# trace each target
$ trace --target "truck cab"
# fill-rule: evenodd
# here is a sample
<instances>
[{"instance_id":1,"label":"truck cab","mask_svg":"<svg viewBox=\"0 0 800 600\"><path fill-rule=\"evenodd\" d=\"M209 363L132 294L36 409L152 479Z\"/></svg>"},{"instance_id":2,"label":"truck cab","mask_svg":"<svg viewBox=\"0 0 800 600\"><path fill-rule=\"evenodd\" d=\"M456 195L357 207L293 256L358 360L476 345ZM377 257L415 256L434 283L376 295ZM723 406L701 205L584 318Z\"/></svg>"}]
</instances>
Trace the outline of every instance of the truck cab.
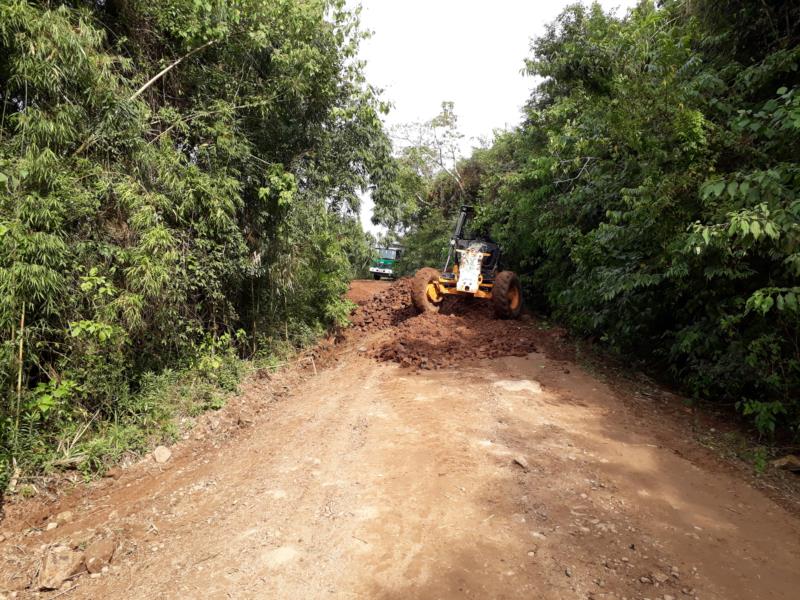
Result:
<instances>
[{"instance_id":1,"label":"truck cab","mask_svg":"<svg viewBox=\"0 0 800 600\"><path fill-rule=\"evenodd\" d=\"M378 280L384 277L394 279L397 273L396 264L402 253L402 248L397 246L391 246L389 247L381 247L375 248L376 258L373 259L372 264L369 270L372 274L374 279Z\"/></svg>"}]
</instances>

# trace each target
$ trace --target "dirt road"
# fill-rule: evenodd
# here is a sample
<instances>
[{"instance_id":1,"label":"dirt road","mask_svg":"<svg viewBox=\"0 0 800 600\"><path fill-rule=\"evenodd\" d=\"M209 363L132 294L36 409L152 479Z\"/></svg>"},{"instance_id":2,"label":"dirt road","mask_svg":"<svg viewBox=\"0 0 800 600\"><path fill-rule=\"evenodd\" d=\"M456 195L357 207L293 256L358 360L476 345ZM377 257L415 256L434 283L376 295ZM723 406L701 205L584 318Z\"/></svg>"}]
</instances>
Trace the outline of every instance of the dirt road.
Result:
<instances>
[{"instance_id":1,"label":"dirt road","mask_svg":"<svg viewBox=\"0 0 800 600\"><path fill-rule=\"evenodd\" d=\"M545 332L532 323L513 324L541 350L522 356L459 360L457 347L447 346L458 366L417 371L374 359L397 345L413 316L403 313L402 322L361 323L349 339L317 354L317 361L298 375L253 380L227 409L204 418L164 465L149 458L125 470L118 479L107 479L36 512L13 509L3 526L5 571L31 572L25 557L58 542L81 551L92 537L112 537L118 546L110 568L96 576L81 575L42 597L84 598L460 598L797 599L800 588L800 521L687 439L678 421L655 410L660 391L625 395L547 347ZM71 509L75 519L50 531L38 531L53 515ZM362 282L356 292L367 303L366 287L386 294L389 283ZM467 328L470 316L437 315L438 322ZM481 328L501 327L489 319Z\"/></svg>"}]
</instances>

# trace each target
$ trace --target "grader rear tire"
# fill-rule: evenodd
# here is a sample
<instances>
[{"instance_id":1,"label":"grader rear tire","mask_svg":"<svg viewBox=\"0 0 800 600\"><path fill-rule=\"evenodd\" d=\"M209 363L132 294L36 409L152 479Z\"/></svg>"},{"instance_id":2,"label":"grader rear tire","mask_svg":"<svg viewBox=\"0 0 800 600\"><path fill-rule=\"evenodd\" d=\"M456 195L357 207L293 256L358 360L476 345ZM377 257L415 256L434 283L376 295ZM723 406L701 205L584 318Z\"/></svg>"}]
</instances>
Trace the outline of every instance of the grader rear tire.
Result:
<instances>
[{"instance_id":1,"label":"grader rear tire","mask_svg":"<svg viewBox=\"0 0 800 600\"><path fill-rule=\"evenodd\" d=\"M444 296L439 291L438 284L440 272L437 269L426 267L417 271L412 281L411 295L413 303L418 310L423 313L438 313Z\"/></svg>"},{"instance_id":2,"label":"grader rear tire","mask_svg":"<svg viewBox=\"0 0 800 600\"><path fill-rule=\"evenodd\" d=\"M508 271L502 271L496 276L492 293L492 302L495 314L498 318L514 319L518 318L522 309L522 295L518 277L514 272Z\"/></svg>"}]
</instances>

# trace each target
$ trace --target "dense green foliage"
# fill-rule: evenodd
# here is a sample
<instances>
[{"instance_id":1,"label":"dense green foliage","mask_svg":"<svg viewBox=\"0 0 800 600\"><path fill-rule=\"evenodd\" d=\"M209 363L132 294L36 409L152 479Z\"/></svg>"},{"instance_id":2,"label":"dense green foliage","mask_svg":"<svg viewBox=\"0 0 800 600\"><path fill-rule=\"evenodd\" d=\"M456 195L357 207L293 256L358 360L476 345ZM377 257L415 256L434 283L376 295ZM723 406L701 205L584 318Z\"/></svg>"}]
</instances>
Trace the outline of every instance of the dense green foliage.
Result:
<instances>
[{"instance_id":1,"label":"dense green foliage","mask_svg":"<svg viewBox=\"0 0 800 600\"><path fill-rule=\"evenodd\" d=\"M366 263L369 246L357 220L358 192L371 185L379 196L391 147L379 120L384 107L364 80L356 53L360 37L357 14L346 11L343 0L118 0L69 2L0 0L0 383L4 400L0 416L0 444L6 469L12 456L47 463L46 455L67 434L73 445L88 438L85 422L92 430L150 419L159 407L152 400L153 381L166 369L191 368L213 383L231 353L269 351L269 340L299 341L346 317L348 308L342 297L352 266Z\"/></svg>"},{"instance_id":2,"label":"dense green foliage","mask_svg":"<svg viewBox=\"0 0 800 600\"><path fill-rule=\"evenodd\" d=\"M527 72L540 78L517 129L499 136L490 149L479 150L459 165L479 175L478 193L459 188L442 214L450 219L461 198L477 198L480 220L504 248L507 266L521 273L530 301L581 334L599 338L620 353L671 371L674 379L696 396L735 405L766 434L780 424L795 429L800 421L800 286L800 4L773 0L666 0L657 6L646 0L623 18L603 13L599 6L572 5L533 42ZM430 243L429 231L441 218L436 212L419 210L409 239ZM443 182L430 180L429 197L435 197Z\"/></svg>"}]
</instances>

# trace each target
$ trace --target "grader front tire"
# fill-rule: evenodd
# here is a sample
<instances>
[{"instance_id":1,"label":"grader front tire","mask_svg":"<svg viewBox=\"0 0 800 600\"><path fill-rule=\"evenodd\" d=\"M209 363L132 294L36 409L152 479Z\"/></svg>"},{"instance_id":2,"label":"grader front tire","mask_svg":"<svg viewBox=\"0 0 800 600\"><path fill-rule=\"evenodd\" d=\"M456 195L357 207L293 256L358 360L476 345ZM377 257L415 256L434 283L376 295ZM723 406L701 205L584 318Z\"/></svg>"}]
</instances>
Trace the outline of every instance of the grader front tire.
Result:
<instances>
[{"instance_id":1,"label":"grader front tire","mask_svg":"<svg viewBox=\"0 0 800 600\"><path fill-rule=\"evenodd\" d=\"M417 271L412 281L412 288L411 292L412 300L417 310L423 313L438 313L444 296L439 292L439 277L440 273L437 269L426 267Z\"/></svg>"}]
</instances>

